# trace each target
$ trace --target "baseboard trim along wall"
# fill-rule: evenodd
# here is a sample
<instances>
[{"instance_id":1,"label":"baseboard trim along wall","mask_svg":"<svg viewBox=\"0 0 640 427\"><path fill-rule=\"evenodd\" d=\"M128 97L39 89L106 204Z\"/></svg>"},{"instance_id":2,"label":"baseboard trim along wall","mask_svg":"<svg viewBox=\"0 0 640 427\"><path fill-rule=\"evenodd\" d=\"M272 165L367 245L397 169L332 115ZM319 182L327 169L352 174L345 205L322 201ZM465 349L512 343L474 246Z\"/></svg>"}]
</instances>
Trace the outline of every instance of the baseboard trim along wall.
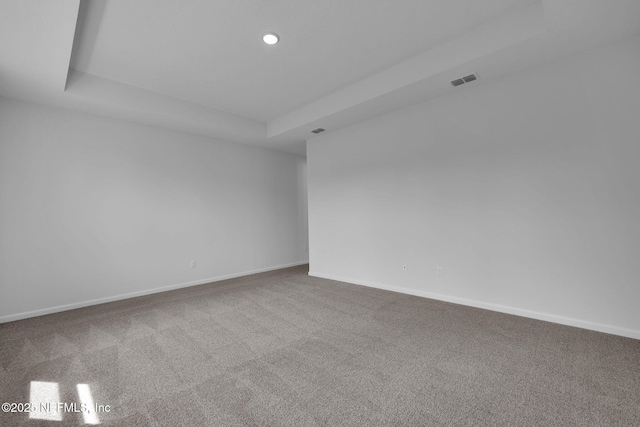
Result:
<instances>
[{"instance_id":1,"label":"baseboard trim along wall","mask_svg":"<svg viewBox=\"0 0 640 427\"><path fill-rule=\"evenodd\" d=\"M203 279L155 288L124 294L90 300L68 304L26 312L3 316L0 317L0 323L4 323L50 314L116 301L163 292L182 288L216 282L259 273L308 264L309 260L269 267L236 273L210 278Z\"/></svg>"},{"instance_id":2,"label":"baseboard trim along wall","mask_svg":"<svg viewBox=\"0 0 640 427\"><path fill-rule=\"evenodd\" d=\"M321 278L390 291L443 301L468 306L539 320L601 332L636 339L640 339L640 331L603 324L596 323L550 314L523 309L484 302L428 292L402 287L388 285L317 273L309 271L309 276Z\"/></svg>"}]
</instances>

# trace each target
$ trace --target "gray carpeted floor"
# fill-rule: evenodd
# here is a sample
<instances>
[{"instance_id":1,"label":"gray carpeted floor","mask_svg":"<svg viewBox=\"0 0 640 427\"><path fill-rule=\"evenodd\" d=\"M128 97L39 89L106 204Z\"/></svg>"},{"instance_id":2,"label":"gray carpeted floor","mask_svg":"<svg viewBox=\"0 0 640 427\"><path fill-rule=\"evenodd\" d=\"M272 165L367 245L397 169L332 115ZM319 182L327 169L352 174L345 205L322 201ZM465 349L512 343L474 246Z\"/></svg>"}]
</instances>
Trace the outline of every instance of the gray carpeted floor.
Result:
<instances>
[{"instance_id":1,"label":"gray carpeted floor","mask_svg":"<svg viewBox=\"0 0 640 427\"><path fill-rule=\"evenodd\" d=\"M56 384L62 402L79 402L76 384L88 384L95 404L110 405L112 411L98 413L100 424L130 426L190 426L213 425L299 426L336 425L342 426L413 425L595 426L640 425L640 341L411 296L309 277L304 266L199 286L0 325L0 394L2 402L28 402L35 387L42 383ZM82 413L61 412L62 421L33 420L25 413L0 413L0 425L83 425Z\"/></svg>"}]
</instances>

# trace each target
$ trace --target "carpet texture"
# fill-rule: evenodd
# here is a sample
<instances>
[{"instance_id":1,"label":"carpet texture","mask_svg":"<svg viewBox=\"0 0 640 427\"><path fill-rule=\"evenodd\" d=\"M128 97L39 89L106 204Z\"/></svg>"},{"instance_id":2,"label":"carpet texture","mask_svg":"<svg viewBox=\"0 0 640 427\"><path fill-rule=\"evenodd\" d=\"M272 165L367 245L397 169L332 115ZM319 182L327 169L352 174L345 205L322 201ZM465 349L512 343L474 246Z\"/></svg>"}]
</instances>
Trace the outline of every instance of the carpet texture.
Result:
<instances>
[{"instance_id":1,"label":"carpet texture","mask_svg":"<svg viewBox=\"0 0 640 427\"><path fill-rule=\"evenodd\" d=\"M140 426L397 426L402 425L501 426L640 426L640 341L636 340L308 276L308 265L64 312L0 325L0 394L2 402L29 402L35 382L56 384L61 402L79 402L76 384L88 384L94 403L111 406L111 411L97 413L101 425ZM81 412L61 412L62 421L33 420L25 413L0 413L0 425L84 425Z\"/></svg>"}]
</instances>

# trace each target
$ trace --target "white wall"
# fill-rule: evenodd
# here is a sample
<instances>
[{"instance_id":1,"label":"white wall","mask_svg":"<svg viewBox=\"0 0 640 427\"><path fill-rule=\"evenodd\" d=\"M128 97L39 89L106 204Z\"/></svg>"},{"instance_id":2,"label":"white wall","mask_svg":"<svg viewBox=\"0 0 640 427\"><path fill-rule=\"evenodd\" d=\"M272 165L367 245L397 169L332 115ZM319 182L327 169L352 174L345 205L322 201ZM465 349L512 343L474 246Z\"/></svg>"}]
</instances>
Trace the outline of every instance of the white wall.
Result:
<instances>
[{"instance_id":1,"label":"white wall","mask_svg":"<svg viewBox=\"0 0 640 427\"><path fill-rule=\"evenodd\" d=\"M73 112L0 98L0 322L111 299L127 294L143 294L161 287L198 282L307 261L306 198L306 161L302 157ZM196 269L190 269L190 260L197 260Z\"/></svg>"},{"instance_id":2,"label":"white wall","mask_svg":"<svg viewBox=\"0 0 640 427\"><path fill-rule=\"evenodd\" d=\"M380 287L640 338L640 89L640 37L635 37L493 81L481 81L455 89L447 96L308 141L309 221L311 253L310 274ZM436 277L436 267L444 266L444 277Z\"/></svg>"}]
</instances>

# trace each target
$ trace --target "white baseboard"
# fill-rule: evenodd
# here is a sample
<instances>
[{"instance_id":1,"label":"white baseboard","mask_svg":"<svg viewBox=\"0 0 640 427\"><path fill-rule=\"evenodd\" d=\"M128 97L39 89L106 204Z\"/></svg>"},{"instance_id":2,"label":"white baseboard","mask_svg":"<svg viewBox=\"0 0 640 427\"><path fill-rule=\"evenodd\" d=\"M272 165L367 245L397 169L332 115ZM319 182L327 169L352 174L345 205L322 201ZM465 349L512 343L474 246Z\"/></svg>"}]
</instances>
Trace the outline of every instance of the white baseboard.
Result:
<instances>
[{"instance_id":1,"label":"white baseboard","mask_svg":"<svg viewBox=\"0 0 640 427\"><path fill-rule=\"evenodd\" d=\"M402 287L387 285L354 279L334 276L309 271L309 276L338 281L363 286L391 291L406 294L453 303L468 306L530 318L540 320L611 334L636 339L640 339L640 331L616 326L597 323L550 314L496 304L462 298L423 291Z\"/></svg>"},{"instance_id":2,"label":"white baseboard","mask_svg":"<svg viewBox=\"0 0 640 427\"><path fill-rule=\"evenodd\" d=\"M100 304L131 298L157 293L188 287L210 283L254 274L307 264L309 260L269 267L236 273L210 278L203 279L139 291L123 294L67 304L53 307L14 314L2 316L0 318L0 323L4 323L39 316Z\"/></svg>"}]
</instances>

